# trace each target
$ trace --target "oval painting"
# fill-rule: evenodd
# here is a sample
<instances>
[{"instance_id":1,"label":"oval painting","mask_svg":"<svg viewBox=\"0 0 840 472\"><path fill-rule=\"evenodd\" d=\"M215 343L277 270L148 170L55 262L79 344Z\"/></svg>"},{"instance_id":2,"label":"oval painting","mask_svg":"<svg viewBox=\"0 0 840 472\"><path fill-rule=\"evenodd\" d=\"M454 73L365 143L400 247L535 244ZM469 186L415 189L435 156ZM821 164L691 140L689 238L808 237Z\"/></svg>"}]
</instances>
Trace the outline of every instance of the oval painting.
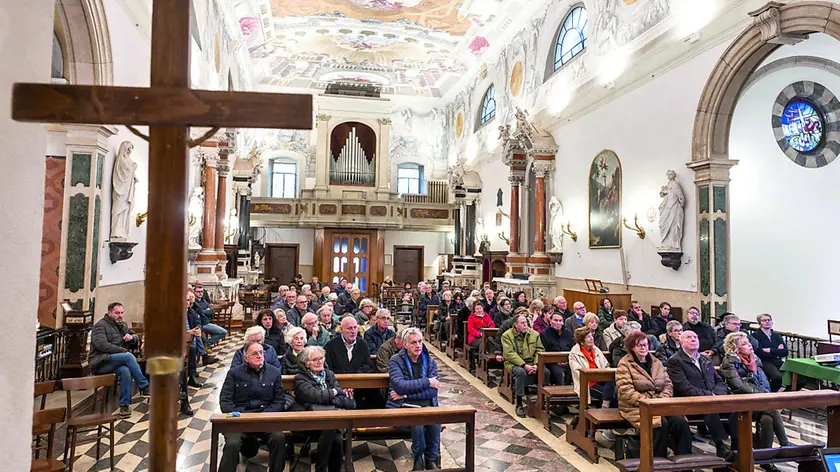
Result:
<instances>
[{"instance_id":1,"label":"oval painting","mask_svg":"<svg viewBox=\"0 0 840 472\"><path fill-rule=\"evenodd\" d=\"M462 136L464 128L464 117L463 113L459 112L456 118L455 125L456 138L460 138Z\"/></svg>"},{"instance_id":2,"label":"oval painting","mask_svg":"<svg viewBox=\"0 0 840 472\"><path fill-rule=\"evenodd\" d=\"M513 67L510 79L510 89L512 96L516 97L521 93L523 82L524 75L523 70L523 66L521 61L517 61Z\"/></svg>"}]
</instances>

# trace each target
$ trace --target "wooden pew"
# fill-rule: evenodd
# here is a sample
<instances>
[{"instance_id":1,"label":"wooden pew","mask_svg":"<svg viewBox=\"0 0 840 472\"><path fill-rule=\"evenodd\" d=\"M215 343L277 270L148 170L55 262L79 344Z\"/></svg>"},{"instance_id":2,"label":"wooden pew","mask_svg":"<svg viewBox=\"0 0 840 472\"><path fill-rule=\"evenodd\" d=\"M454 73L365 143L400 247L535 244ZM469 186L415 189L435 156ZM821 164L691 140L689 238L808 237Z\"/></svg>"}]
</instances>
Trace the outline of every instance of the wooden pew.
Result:
<instances>
[{"instance_id":1,"label":"wooden pew","mask_svg":"<svg viewBox=\"0 0 840 472\"><path fill-rule=\"evenodd\" d=\"M573 385L562 385L558 386L546 385L545 372L545 368L546 364L556 363L567 364L569 359L569 352L542 352L538 354L538 360L537 373L538 373L537 415L538 419L542 422L545 429L550 430L550 414L549 407L553 401L560 403L570 404L577 403L579 400L577 395L574 391Z\"/></svg>"},{"instance_id":2,"label":"wooden pew","mask_svg":"<svg viewBox=\"0 0 840 472\"><path fill-rule=\"evenodd\" d=\"M581 369L579 383L580 387L579 404L579 415L577 427L568 429L566 433L566 441L581 448L594 463L598 463L599 457L597 450L598 446L595 440L595 434L598 429L626 428L630 426L621 416L617 408L589 408L589 390L588 386L590 382L614 382L616 369L610 368L608 369Z\"/></svg>"},{"instance_id":3,"label":"wooden pew","mask_svg":"<svg viewBox=\"0 0 840 472\"><path fill-rule=\"evenodd\" d=\"M427 305L427 317L425 330L424 335L424 341L430 343L432 339L434 320L438 313L440 308L438 305Z\"/></svg>"},{"instance_id":4,"label":"wooden pew","mask_svg":"<svg viewBox=\"0 0 840 472\"><path fill-rule=\"evenodd\" d=\"M352 429L427 425L436 424L466 424L466 445L465 468L443 469L443 472L475 472L475 408L468 406L449 406L442 407L389 409L373 410L353 410L285 412L281 413L245 413L238 417L228 417L223 414L214 415L211 419L212 428L211 435L210 472L216 472L218 465L218 434L237 432L316 431L330 429L346 430L348 438ZM352 440L345 440L344 472L353 472Z\"/></svg>"},{"instance_id":5,"label":"wooden pew","mask_svg":"<svg viewBox=\"0 0 840 472\"><path fill-rule=\"evenodd\" d=\"M818 460L816 449L822 445L795 446L753 450L753 411L779 410L792 407L805 408L827 408L828 447L840 447L840 392L829 390L698 397L681 397L658 399L644 399L640 401L641 437L641 458L618 461L619 470L649 472L656 470L673 470L694 469L730 466L734 471L753 472L755 465L777 462L812 462ZM658 458L654 459L652 441L653 435L652 420L654 416L685 415L695 415L738 412L738 453L731 464L711 454L695 454L684 456L673 456L668 459ZM821 465L817 465L815 470L820 470ZM740 451L751 451L744 454Z\"/></svg>"},{"instance_id":6,"label":"wooden pew","mask_svg":"<svg viewBox=\"0 0 840 472\"><path fill-rule=\"evenodd\" d=\"M361 374L336 374L336 379L342 389L350 388L355 389L368 389L389 388L389 373L363 373ZM282 375L283 389L294 390L294 375Z\"/></svg>"},{"instance_id":7,"label":"wooden pew","mask_svg":"<svg viewBox=\"0 0 840 472\"><path fill-rule=\"evenodd\" d=\"M447 343L446 353L449 358L454 361L457 360L456 355L456 337L455 333L457 324L457 316L450 319L450 331Z\"/></svg>"},{"instance_id":8,"label":"wooden pew","mask_svg":"<svg viewBox=\"0 0 840 472\"><path fill-rule=\"evenodd\" d=\"M488 339L497 337L499 328L482 328L482 337L480 351L477 355L476 366L476 377L481 380L485 385L489 386L490 375L488 370L493 369L503 368L503 362L496 361L496 352L488 352Z\"/></svg>"},{"instance_id":9,"label":"wooden pew","mask_svg":"<svg viewBox=\"0 0 840 472\"><path fill-rule=\"evenodd\" d=\"M462 350L461 357L458 364L469 372L470 366L470 351L471 349L468 343L468 322L464 320L463 325L462 346Z\"/></svg>"}]
</instances>

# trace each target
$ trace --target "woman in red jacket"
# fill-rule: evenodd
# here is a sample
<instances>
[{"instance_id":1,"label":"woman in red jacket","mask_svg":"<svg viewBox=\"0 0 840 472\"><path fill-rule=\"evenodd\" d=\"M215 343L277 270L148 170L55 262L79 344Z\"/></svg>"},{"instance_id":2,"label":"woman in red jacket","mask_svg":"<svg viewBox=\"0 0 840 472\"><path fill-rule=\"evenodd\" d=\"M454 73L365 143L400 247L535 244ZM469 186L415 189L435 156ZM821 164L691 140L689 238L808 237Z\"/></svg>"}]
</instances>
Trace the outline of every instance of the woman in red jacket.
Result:
<instances>
[{"instance_id":1,"label":"woman in red jacket","mask_svg":"<svg viewBox=\"0 0 840 472\"><path fill-rule=\"evenodd\" d=\"M468 318L467 323L467 340L472 352L478 353L480 351L482 334L481 328L494 328L496 327L491 317L487 314L485 314L483 305L480 303L475 303L472 312ZM492 337L488 339L488 352L495 352L495 347L493 343L495 341ZM471 356L471 366L473 365L472 360L474 356Z\"/></svg>"}]
</instances>

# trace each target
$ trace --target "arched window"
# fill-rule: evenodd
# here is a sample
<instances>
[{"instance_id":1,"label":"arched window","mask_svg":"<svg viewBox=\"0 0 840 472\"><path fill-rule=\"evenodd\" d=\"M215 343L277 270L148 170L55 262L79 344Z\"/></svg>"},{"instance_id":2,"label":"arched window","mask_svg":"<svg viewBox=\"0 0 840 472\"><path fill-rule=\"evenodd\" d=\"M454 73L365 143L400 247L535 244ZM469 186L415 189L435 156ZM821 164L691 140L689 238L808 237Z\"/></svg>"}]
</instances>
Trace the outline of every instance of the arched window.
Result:
<instances>
[{"instance_id":1,"label":"arched window","mask_svg":"<svg viewBox=\"0 0 840 472\"><path fill-rule=\"evenodd\" d=\"M62 47L57 35L54 32L52 53L51 78L56 79L65 79L64 74L64 55Z\"/></svg>"},{"instance_id":2,"label":"arched window","mask_svg":"<svg viewBox=\"0 0 840 472\"><path fill-rule=\"evenodd\" d=\"M414 194L425 193L424 171L424 166L413 163L407 163L398 165L397 180L397 193L401 195L408 194Z\"/></svg>"},{"instance_id":3,"label":"arched window","mask_svg":"<svg viewBox=\"0 0 840 472\"><path fill-rule=\"evenodd\" d=\"M580 6L573 9L566 17L558 33L555 45L554 66L554 72L564 65L571 59L582 52L586 48L588 16L586 9Z\"/></svg>"},{"instance_id":4,"label":"arched window","mask_svg":"<svg viewBox=\"0 0 840 472\"><path fill-rule=\"evenodd\" d=\"M275 198L296 198L297 169L297 165L294 160L287 158L277 158L270 161L269 186L269 196Z\"/></svg>"},{"instance_id":5,"label":"arched window","mask_svg":"<svg viewBox=\"0 0 840 472\"><path fill-rule=\"evenodd\" d=\"M496 111L495 89L494 85L490 85L490 86L485 93L481 103L481 112L479 118L479 127L483 126L495 117Z\"/></svg>"}]
</instances>

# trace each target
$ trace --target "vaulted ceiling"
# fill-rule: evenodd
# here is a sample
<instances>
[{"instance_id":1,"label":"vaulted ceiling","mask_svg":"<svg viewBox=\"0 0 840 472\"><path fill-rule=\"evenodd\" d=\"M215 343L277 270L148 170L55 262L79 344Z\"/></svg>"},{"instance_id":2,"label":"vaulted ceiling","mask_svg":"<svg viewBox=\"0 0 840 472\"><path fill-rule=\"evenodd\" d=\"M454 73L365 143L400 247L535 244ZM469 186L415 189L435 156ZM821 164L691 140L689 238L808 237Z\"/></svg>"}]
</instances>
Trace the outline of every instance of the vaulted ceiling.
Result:
<instances>
[{"instance_id":1,"label":"vaulted ceiling","mask_svg":"<svg viewBox=\"0 0 840 472\"><path fill-rule=\"evenodd\" d=\"M255 78L261 86L273 86L315 90L323 90L327 84L337 82L380 85L383 94L418 97L442 97L469 70L482 64L481 57L508 26L528 11L527 3L544 3L537 0L232 0L253 63Z\"/></svg>"}]
</instances>

